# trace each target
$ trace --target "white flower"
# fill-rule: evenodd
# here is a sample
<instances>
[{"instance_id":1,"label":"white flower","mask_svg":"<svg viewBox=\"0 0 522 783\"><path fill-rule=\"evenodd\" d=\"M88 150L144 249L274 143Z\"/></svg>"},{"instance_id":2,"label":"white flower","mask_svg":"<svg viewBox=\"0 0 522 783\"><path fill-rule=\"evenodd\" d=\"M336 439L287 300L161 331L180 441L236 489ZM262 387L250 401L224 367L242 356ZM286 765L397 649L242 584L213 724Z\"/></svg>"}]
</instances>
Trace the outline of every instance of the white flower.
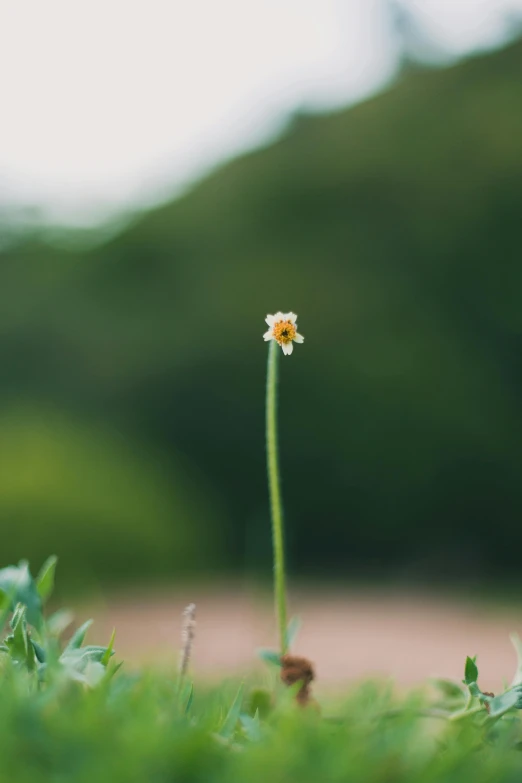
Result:
<instances>
[{"instance_id":1,"label":"white flower","mask_svg":"<svg viewBox=\"0 0 522 783\"><path fill-rule=\"evenodd\" d=\"M303 343L304 338L301 334L297 333L296 315L292 312L286 313L278 312L274 315L267 315L265 320L270 328L263 336L265 341L273 339L280 345L285 355L290 355L293 350L293 342L299 343Z\"/></svg>"}]
</instances>

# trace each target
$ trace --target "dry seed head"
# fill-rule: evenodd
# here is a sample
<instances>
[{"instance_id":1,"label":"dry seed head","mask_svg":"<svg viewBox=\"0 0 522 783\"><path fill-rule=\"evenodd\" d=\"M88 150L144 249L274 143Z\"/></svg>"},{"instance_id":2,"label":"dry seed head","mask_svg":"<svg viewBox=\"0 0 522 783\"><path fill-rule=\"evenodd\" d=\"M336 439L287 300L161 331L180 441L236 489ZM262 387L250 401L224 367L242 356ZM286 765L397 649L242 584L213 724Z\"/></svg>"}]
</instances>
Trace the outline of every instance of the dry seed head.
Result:
<instances>
[{"instance_id":1,"label":"dry seed head","mask_svg":"<svg viewBox=\"0 0 522 783\"><path fill-rule=\"evenodd\" d=\"M181 634L181 652L179 666L179 674L182 679L186 673L190 660L192 645L194 639L196 622L195 617L195 612L196 608L195 604L191 603L183 610L183 618Z\"/></svg>"}]
</instances>

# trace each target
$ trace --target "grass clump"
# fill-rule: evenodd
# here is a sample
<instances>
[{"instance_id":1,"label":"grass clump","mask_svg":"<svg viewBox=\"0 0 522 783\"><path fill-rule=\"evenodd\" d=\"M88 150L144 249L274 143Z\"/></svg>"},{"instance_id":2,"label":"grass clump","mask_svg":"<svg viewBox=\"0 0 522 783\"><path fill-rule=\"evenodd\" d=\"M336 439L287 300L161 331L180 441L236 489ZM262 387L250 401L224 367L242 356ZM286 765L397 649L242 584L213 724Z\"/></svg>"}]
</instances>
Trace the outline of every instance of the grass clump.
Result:
<instances>
[{"instance_id":1,"label":"grass clump","mask_svg":"<svg viewBox=\"0 0 522 783\"><path fill-rule=\"evenodd\" d=\"M286 688L277 676L268 690L228 682L212 689L194 688L186 668L171 675L155 672L125 673L114 663L113 638L106 647L85 644L89 621L63 640L70 616L62 610L45 618L43 608L52 591L56 561L52 557L34 580L26 563L0 570L3 642L0 648L0 754L4 777L22 783L40 781L152 781L156 783L264 783L272 781L367 781L387 783L447 781L507 782L522 780L522 745L520 663L511 686L497 697L480 691L477 663L468 657L462 684L438 680L439 702L430 704L424 693L413 693L400 700L389 686L368 681L358 686L334 705L310 703L304 708L296 697L303 685L299 681ZM280 673L272 664L271 673Z\"/></svg>"}]
</instances>

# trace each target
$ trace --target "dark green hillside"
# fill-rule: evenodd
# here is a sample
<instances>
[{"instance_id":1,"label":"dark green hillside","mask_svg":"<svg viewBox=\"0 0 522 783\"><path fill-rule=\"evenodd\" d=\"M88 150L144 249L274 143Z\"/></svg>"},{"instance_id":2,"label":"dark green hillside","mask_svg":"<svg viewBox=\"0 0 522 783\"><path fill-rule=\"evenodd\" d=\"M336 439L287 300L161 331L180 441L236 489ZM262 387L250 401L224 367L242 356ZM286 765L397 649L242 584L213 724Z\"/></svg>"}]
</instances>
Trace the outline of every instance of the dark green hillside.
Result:
<instances>
[{"instance_id":1,"label":"dark green hillside","mask_svg":"<svg viewBox=\"0 0 522 783\"><path fill-rule=\"evenodd\" d=\"M111 243L82 254L65 253L35 242L1 255L0 326L1 406L8 410L22 399L38 410L59 407L71 420L122 433L135 451L179 455L194 490L194 506L210 493L225 525L209 512L208 525L214 536L219 524L227 565L268 563L269 539L263 453L263 405L266 347L262 340L264 313L293 308L307 342L282 363L281 414L282 467L293 569L349 573L356 567L382 572L486 575L495 568L518 569L522 530L522 264L520 259L522 187L522 43L509 48L444 70L410 73L386 93L341 113L300 118L277 143L226 164L178 201L147 214ZM169 547L185 552L175 511ZM7 544L4 559L34 552ZM8 529L10 514L2 510L2 480L0 476L0 522ZM38 503L21 525L38 523Z\"/></svg>"}]
</instances>

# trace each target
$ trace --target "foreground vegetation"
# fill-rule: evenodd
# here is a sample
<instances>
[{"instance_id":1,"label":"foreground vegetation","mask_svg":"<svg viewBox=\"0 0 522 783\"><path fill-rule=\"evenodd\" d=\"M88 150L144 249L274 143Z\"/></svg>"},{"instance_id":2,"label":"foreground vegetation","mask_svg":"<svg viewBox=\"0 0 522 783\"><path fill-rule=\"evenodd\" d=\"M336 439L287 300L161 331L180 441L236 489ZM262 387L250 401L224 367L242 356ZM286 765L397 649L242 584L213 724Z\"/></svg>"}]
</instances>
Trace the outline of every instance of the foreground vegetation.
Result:
<instances>
[{"instance_id":1,"label":"foreground vegetation","mask_svg":"<svg viewBox=\"0 0 522 783\"><path fill-rule=\"evenodd\" d=\"M273 663L269 687L228 683L214 689L195 688L187 676L187 641L193 642L193 633L185 636L181 673L128 673L114 662L113 639L106 647L84 644L89 622L71 634L64 632L72 619L63 609L44 618L43 607L52 591L56 561L50 558L34 581L25 562L0 571L1 622L5 639L0 648L0 751L3 779L26 783L42 780L83 781L208 783L354 781L393 783L472 780L476 783L520 781L522 773L522 728L519 716L522 672L519 664L512 686L496 698L479 690L477 663L467 658L463 683L437 682L438 700L429 704L425 692L398 698L389 686L366 681L342 698L320 705L312 698L304 708L296 697L302 685L298 682L287 688L280 682L277 656L266 652L262 655Z\"/></svg>"},{"instance_id":2,"label":"foreground vegetation","mask_svg":"<svg viewBox=\"0 0 522 783\"><path fill-rule=\"evenodd\" d=\"M412 699L397 716L386 715L393 701L373 684L366 684L349 696L332 721L312 710L282 701L268 718L258 722L248 712L248 699L232 729L225 722L230 696L225 688L195 699L188 715L178 713L174 686L168 679L143 675L132 677L119 674L111 684L85 690L77 682L60 689L31 691L21 678L4 675L0 705L2 768L6 777L21 783L45 779L65 781L140 781L192 783L264 783L268 780L307 783L342 781L367 781L427 783L431 781L518 782L522 774L522 755L515 749L520 737L520 721L504 722L488 734L471 722L441 726L416 715L417 699Z\"/></svg>"}]
</instances>

